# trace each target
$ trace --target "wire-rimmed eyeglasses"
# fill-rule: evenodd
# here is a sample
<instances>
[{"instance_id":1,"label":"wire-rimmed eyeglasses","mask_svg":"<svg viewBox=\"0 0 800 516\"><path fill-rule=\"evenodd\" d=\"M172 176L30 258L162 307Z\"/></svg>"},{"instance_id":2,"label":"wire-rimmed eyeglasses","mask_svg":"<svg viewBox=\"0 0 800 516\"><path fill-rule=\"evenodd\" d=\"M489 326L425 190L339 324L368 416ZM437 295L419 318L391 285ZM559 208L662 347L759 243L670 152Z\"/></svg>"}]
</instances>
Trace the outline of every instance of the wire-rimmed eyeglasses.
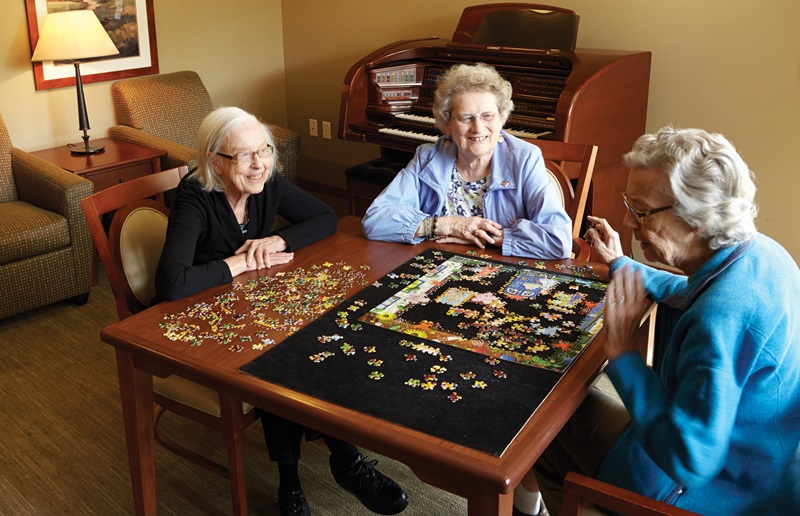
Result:
<instances>
[{"instance_id":1,"label":"wire-rimmed eyeglasses","mask_svg":"<svg viewBox=\"0 0 800 516\"><path fill-rule=\"evenodd\" d=\"M641 224L643 218L669 209L673 208L673 204L666 206L660 207L643 212L639 212L632 207L627 198L627 194L623 192L622 195L623 201L626 207L636 219L637 223Z\"/></svg>"},{"instance_id":2,"label":"wire-rimmed eyeglasses","mask_svg":"<svg viewBox=\"0 0 800 516\"><path fill-rule=\"evenodd\" d=\"M497 112L486 112L479 115L473 114L464 114L452 117L457 121L465 126L471 126L477 119L485 123L491 122L499 113Z\"/></svg>"},{"instance_id":3,"label":"wire-rimmed eyeglasses","mask_svg":"<svg viewBox=\"0 0 800 516\"><path fill-rule=\"evenodd\" d=\"M232 155L219 152L215 152L219 156L228 159L237 164L249 164L254 160L256 155L262 160L273 155L274 150L273 146L266 144L267 145L254 151L244 151L238 152Z\"/></svg>"}]
</instances>

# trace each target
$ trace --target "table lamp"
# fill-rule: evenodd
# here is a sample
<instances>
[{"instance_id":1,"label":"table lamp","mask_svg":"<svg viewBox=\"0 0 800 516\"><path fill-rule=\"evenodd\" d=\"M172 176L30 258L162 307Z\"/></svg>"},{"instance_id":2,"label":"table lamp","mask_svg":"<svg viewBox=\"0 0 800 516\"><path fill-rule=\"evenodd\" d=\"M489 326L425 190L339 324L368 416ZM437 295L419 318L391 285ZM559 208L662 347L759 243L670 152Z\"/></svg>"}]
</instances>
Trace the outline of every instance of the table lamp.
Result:
<instances>
[{"instance_id":1,"label":"table lamp","mask_svg":"<svg viewBox=\"0 0 800 516\"><path fill-rule=\"evenodd\" d=\"M51 13L46 16L40 31L38 41L31 60L35 62L44 61L72 61L75 69L78 107L79 127L83 132L84 147L71 146L71 153L76 154L93 154L103 151L103 146L92 148L89 143L89 136L87 132L90 128L85 102L80 70L80 60L84 59L118 54L119 52L115 45L92 10L73 10L64 12Z\"/></svg>"}]
</instances>

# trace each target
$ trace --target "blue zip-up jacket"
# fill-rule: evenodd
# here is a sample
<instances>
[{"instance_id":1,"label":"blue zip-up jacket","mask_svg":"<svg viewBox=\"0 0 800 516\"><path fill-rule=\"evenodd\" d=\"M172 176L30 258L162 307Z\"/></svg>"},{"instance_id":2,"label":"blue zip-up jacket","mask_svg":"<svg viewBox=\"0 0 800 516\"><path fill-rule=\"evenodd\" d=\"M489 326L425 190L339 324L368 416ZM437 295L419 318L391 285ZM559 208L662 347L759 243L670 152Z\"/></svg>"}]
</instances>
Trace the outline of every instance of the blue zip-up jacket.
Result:
<instances>
[{"instance_id":1,"label":"blue zip-up jacket","mask_svg":"<svg viewBox=\"0 0 800 516\"><path fill-rule=\"evenodd\" d=\"M636 351L619 355L606 369L633 420L604 461L598 475L599 479L702 514L794 514L799 506L800 457L800 272L795 262L779 244L758 233L750 241L717 251L691 278L660 271L621 257L612 264L612 273L624 265L631 265L642 272L645 289L659 306L654 366L651 370Z\"/></svg>"},{"instance_id":2,"label":"blue zip-up jacket","mask_svg":"<svg viewBox=\"0 0 800 516\"><path fill-rule=\"evenodd\" d=\"M557 192L551 183L538 147L502 131L502 138L496 145L491 163L490 185L483 201L484 217L501 224L504 229L502 255L549 259L560 259L568 257L571 250L571 237L572 223ZM448 137L442 137L436 143L419 145L414 157L375 200L366 212L362 222L366 237L375 240L409 243L418 243L424 239L413 236L425 217L442 213L458 149Z\"/></svg>"}]
</instances>

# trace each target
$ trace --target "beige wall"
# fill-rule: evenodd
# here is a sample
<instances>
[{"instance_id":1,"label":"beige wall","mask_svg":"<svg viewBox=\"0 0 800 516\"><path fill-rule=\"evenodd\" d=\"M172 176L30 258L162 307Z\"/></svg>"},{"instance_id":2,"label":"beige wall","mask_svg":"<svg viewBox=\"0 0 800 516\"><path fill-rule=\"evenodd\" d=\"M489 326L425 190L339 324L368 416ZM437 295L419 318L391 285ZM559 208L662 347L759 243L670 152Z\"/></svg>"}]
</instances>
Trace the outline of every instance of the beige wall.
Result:
<instances>
[{"instance_id":1,"label":"beige wall","mask_svg":"<svg viewBox=\"0 0 800 516\"><path fill-rule=\"evenodd\" d=\"M761 230L780 241L800 262L800 235L793 198L800 187L800 173L792 152L800 136L800 32L796 28L800 5L796 0L774 0L757 5L746 0L558 0L551 3L576 10L581 17L578 45L586 47L653 51L648 129L652 131L665 124L702 127L726 134L737 146L758 176ZM286 125L303 134L302 178L342 190L344 168L378 155L372 145L307 137L307 119L328 120L337 129L342 81L350 66L369 52L395 40L436 35L449 39L464 6L490 2L410 0L402 3L368 0L238 0L234 2L154 0L161 72L196 69L205 82L216 105L237 104L269 121ZM74 88L34 91L24 0L4 0L0 20L0 46L5 54L0 69L0 110L16 146L31 151L79 140ZM114 121L109 82L85 85L92 137L104 137ZM218 9L230 5L230 17Z\"/></svg>"},{"instance_id":2,"label":"beige wall","mask_svg":"<svg viewBox=\"0 0 800 516\"><path fill-rule=\"evenodd\" d=\"M725 134L738 148L758 177L760 213L758 223L760 230L781 242L800 263L800 232L797 228L796 192L800 190L800 172L794 152L800 138L800 29L800 3L795 0L774 0L758 4L743 0L672 0L664 3L651 0L555 0L542 3L574 9L581 17L578 41L579 47L653 51L648 124L648 132L669 123L684 127L696 126ZM337 122L342 82L350 66L366 54L392 41L434 35L450 39L463 7L491 2L408 0L402 3L367 0L305 0L283 1L286 72L290 127L303 133L304 178L344 188L343 170L348 166L378 155L375 149L368 145L307 137L307 118Z\"/></svg>"},{"instance_id":3,"label":"beige wall","mask_svg":"<svg viewBox=\"0 0 800 516\"><path fill-rule=\"evenodd\" d=\"M194 0L190 2L170 0L154 0L160 69L162 73L190 69L198 72L206 85L215 105L238 105L268 120L285 125L287 120L281 0L238 0L226 3L215 0ZM78 129L76 93L74 87L35 91L30 59L30 49L24 0L3 0L0 22L0 47L5 54L0 70L0 110L15 146L27 150L36 150L78 141L82 133ZM88 113L91 126L90 137L97 138L106 136L108 128L115 123L109 81L84 85ZM220 12L220 6L228 8L230 15L225 11Z\"/></svg>"}]
</instances>

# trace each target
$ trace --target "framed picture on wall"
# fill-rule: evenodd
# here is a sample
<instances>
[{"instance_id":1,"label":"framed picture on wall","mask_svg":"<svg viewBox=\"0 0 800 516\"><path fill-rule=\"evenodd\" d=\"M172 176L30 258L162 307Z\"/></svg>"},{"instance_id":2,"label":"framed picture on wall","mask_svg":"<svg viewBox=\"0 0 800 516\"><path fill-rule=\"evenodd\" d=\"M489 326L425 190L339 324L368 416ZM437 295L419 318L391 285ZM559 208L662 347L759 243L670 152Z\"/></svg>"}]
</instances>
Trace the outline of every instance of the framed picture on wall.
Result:
<instances>
[{"instance_id":1,"label":"framed picture on wall","mask_svg":"<svg viewBox=\"0 0 800 516\"><path fill-rule=\"evenodd\" d=\"M48 13L74 9L76 5L93 10L115 44L120 51L120 55L81 61L81 76L84 84L159 73L153 0L98 0L80 2L60 0L25 0L31 48L31 53L35 49L39 35L39 31L44 19ZM72 63L37 62L32 63L36 90L75 86L75 72Z\"/></svg>"}]
</instances>

